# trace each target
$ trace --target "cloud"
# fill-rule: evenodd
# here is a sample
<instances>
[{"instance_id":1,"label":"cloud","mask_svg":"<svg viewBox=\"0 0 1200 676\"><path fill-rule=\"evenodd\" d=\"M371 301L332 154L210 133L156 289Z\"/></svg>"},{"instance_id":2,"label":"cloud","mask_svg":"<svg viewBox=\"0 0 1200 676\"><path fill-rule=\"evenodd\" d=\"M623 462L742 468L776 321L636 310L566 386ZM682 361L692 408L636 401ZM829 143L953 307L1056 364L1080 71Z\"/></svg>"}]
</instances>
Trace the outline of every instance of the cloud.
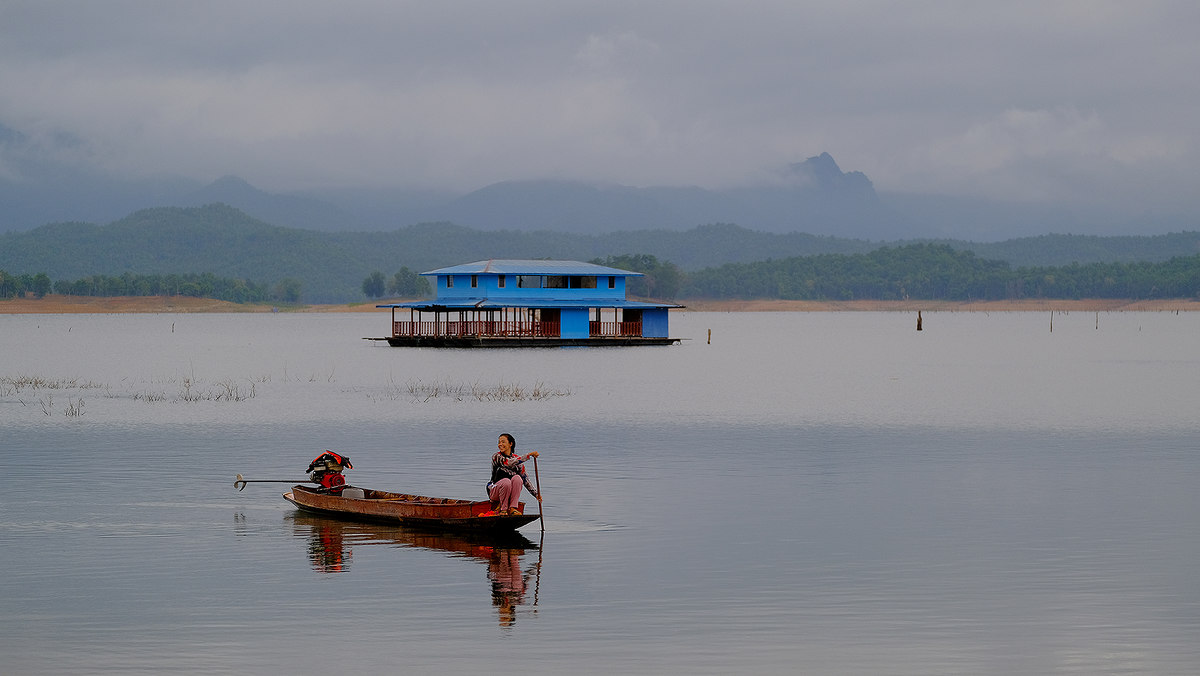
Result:
<instances>
[{"instance_id":1,"label":"cloud","mask_svg":"<svg viewBox=\"0 0 1200 676\"><path fill-rule=\"evenodd\" d=\"M1200 63L1200 47L1188 27L1200 24L1200 5L1162 0L1137 3L1016 0L1008 3L909 2L561 3L547 1L408 3L363 0L335 6L303 0L170 4L138 0L51 3L12 0L0 9L0 123L33 137L66 133L83 140L78 156L109 172L213 178L233 172L269 189L362 183L473 188L497 180L556 177L628 183L715 186L746 182L826 150L847 170L863 170L881 190L970 193L1022 199L1158 199L1181 186L1174 172L1196 173L1199 94L1189 84Z\"/></svg>"},{"instance_id":2,"label":"cloud","mask_svg":"<svg viewBox=\"0 0 1200 676\"><path fill-rule=\"evenodd\" d=\"M1153 131L1129 133L1114 129L1095 111L1084 112L1071 108L1033 110L1013 108L969 124L966 128L933 141L914 163L937 170L936 182L944 191L1026 201L1065 201L1077 203L1106 203L1114 197L1103 191L1117 189L1118 199L1136 186L1143 192L1158 184L1156 199L1168 198L1163 189L1184 191L1185 177L1178 174L1188 160L1188 140Z\"/></svg>"},{"instance_id":3,"label":"cloud","mask_svg":"<svg viewBox=\"0 0 1200 676\"><path fill-rule=\"evenodd\" d=\"M585 43L575 54L575 59L591 70L599 72L606 72L621 68L637 69L658 52L659 48L656 43L642 38L632 31L626 31L618 34L589 35Z\"/></svg>"}]
</instances>

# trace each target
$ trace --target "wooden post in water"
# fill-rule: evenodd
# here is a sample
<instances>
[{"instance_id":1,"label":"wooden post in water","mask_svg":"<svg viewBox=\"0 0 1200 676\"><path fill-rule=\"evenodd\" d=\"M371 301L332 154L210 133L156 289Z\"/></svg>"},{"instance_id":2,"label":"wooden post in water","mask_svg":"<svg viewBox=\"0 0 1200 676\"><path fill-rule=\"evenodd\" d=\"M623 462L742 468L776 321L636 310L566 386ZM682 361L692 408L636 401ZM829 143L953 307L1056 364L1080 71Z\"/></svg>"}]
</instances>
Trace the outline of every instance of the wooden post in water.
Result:
<instances>
[{"instance_id":1,"label":"wooden post in water","mask_svg":"<svg viewBox=\"0 0 1200 676\"><path fill-rule=\"evenodd\" d=\"M711 327L707 332L707 344L711 344Z\"/></svg>"},{"instance_id":2,"label":"wooden post in water","mask_svg":"<svg viewBox=\"0 0 1200 676\"><path fill-rule=\"evenodd\" d=\"M918 311L917 323L916 328L917 331L922 331L922 318L921 311Z\"/></svg>"},{"instance_id":3,"label":"wooden post in water","mask_svg":"<svg viewBox=\"0 0 1200 676\"><path fill-rule=\"evenodd\" d=\"M1053 320L1054 312L1055 311L1051 310L1050 315L1050 331L1052 334L1053 330Z\"/></svg>"}]
</instances>

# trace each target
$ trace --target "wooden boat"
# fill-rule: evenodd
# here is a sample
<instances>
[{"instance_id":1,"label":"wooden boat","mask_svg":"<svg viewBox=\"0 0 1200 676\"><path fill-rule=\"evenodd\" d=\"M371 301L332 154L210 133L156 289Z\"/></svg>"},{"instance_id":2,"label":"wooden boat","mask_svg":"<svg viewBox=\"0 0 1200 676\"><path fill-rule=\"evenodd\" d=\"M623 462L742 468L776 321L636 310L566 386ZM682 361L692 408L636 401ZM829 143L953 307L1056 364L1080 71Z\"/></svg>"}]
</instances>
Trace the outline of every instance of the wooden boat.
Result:
<instances>
[{"instance_id":1,"label":"wooden boat","mask_svg":"<svg viewBox=\"0 0 1200 676\"><path fill-rule=\"evenodd\" d=\"M540 514L524 514L525 503L519 503L518 514L497 514L489 501L473 501L462 499L438 498L360 488L347 485L334 491L296 484L283 497L302 510L349 519L383 522L424 529L471 532L495 532L512 531L540 518Z\"/></svg>"}]
</instances>

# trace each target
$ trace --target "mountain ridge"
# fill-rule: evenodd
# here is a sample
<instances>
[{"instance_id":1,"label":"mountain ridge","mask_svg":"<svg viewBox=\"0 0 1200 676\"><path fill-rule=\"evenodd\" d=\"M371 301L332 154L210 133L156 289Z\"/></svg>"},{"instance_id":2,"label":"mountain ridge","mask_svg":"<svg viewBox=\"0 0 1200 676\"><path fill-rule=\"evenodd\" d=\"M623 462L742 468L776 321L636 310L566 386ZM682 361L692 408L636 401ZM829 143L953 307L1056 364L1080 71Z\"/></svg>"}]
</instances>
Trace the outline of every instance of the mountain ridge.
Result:
<instances>
[{"instance_id":1,"label":"mountain ridge","mask_svg":"<svg viewBox=\"0 0 1200 676\"><path fill-rule=\"evenodd\" d=\"M306 302L344 302L361 298L361 280L376 269L390 275L403 267L419 271L485 258L559 258L583 260L630 254L648 254L691 271L728 264L818 255L866 253L886 246L900 246L916 239L884 243L803 233L767 233L728 223L707 224L684 231L650 230L582 234L542 231L482 231L447 222L417 224L391 231L334 233L283 227L267 223L228 205L212 204L200 207L162 207L140 210L107 225L74 222L47 224L26 232L0 233L0 270L19 275L44 272L56 279L76 279L95 274L209 273L271 284L287 279L301 280ZM1200 253L1200 232L1181 232L1163 235L1110 237L1083 235L1049 235L991 243L937 240L957 248L1016 265L1055 265L1096 262L1158 261Z\"/></svg>"},{"instance_id":2,"label":"mountain ridge","mask_svg":"<svg viewBox=\"0 0 1200 676\"><path fill-rule=\"evenodd\" d=\"M466 193L376 188L313 189L288 193L267 192L232 174L206 184L182 179L120 182L73 167L58 167L21 155L22 137L11 133L0 140L0 147L21 179L0 173L0 232L25 230L56 221L110 222L139 209L160 206L196 207L211 203L227 203L258 219L281 226L328 232L392 230L423 222L454 222L483 231L519 230L595 234L651 229L684 231L708 223L736 223L751 230L778 233L803 233L882 241L923 238L948 238L993 241L1052 233L1119 234L1136 231L1154 234L1195 228L1200 218L1182 213L1135 217L1098 209L990 200L968 197L880 192L862 171L844 172L827 151L782 169L774 182L715 189L695 186L632 186L568 180L538 179L500 181Z\"/></svg>"}]
</instances>

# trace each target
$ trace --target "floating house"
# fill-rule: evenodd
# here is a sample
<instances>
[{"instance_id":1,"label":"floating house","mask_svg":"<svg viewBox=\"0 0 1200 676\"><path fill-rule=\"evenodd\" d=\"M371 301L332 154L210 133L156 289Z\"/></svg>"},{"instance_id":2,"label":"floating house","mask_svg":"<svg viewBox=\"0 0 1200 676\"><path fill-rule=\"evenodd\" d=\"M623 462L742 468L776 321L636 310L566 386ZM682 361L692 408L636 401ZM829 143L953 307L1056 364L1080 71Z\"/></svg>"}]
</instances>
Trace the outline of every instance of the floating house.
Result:
<instances>
[{"instance_id":1,"label":"floating house","mask_svg":"<svg viewBox=\"0 0 1200 676\"><path fill-rule=\"evenodd\" d=\"M391 346L466 347L497 347L627 345L665 345L680 341L668 334L669 310L680 305L626 300L626 280L642 274L584 262L551 260L485 260L420 273L435 278L436 297L431 300L377 305L392 310L391 336L371 340L386 340Z\"/></svg>"}]
</instances>

